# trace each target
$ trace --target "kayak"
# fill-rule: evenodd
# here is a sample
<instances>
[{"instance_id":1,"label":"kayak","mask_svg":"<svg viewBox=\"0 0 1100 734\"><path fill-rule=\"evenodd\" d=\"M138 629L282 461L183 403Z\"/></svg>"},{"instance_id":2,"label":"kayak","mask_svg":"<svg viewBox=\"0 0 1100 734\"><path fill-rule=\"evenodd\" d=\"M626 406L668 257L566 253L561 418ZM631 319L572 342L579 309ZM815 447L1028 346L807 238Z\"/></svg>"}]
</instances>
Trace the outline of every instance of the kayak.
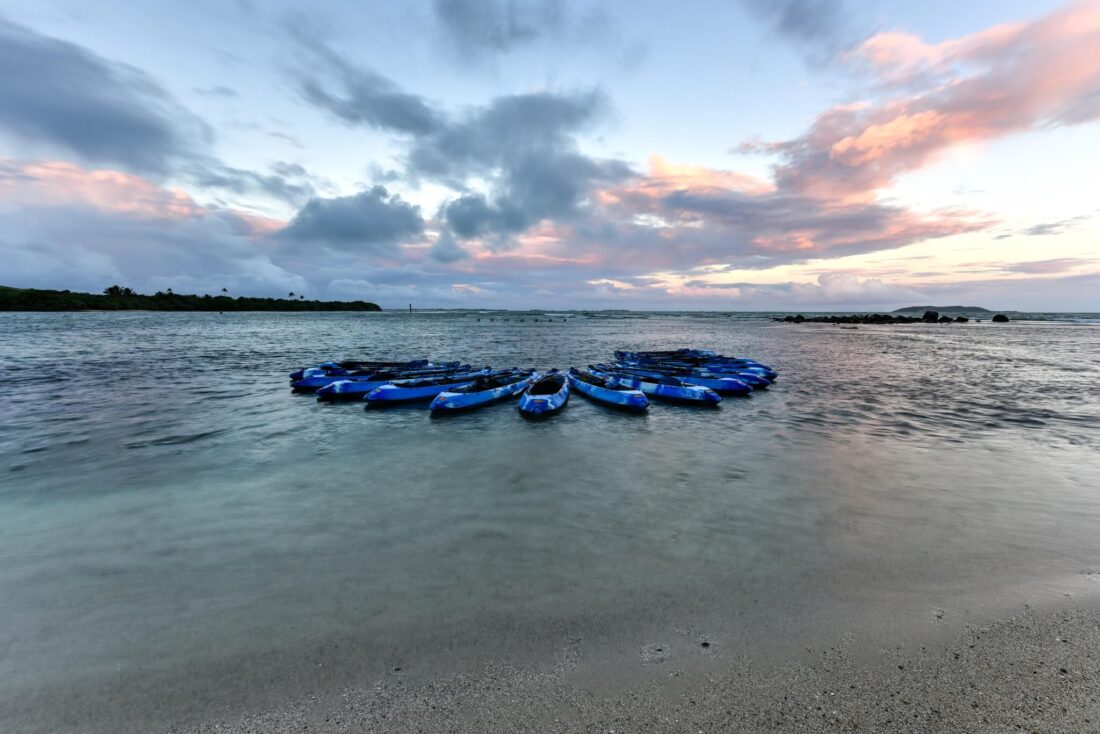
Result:
<instances>
[{"instance_id":1,"label":"kayak","mask_svg":"<svg viewBox=\"0 0 1100 734\"><path fill-rule=\"evenodd\" d=\"M291 381L297 381L308 375L322 374L326 373L333 374L348 374L356 371L369 370L384 370L413 369L431 365L431 361L424 359L409 361L355 361L351 360L339 361L327 361L315 366L298 370L289 374ZM453 365L457 366L457 361Z\"/></svg>"},{"instance_id":2,"label":"kayak","mask_svg":"<svg viewBox=\"0 0 1100 734\"><path fill-rule=\"evenodd\" d=\"M418 379L396 380L376 388L364 397L369 405L381 405L430 399L447 390L471 384L481 376L498 375L503 371L494 371L486 368L473 372L459 373L438 377L431 377Z\"/></svg>"},{"instance_id":3,"label":"kayak","mask_svg":"<svg viewBox=\"0 0 1100 734\"><path fill-rule=\"evenodd\" d=\"M687 384L706 387L720 394L725 394L741 396L751 394L752 386L737 378L727 377L707 377L689 374L679 374L625 365L618 365L616 369L626 374L636 377L648 377L652 378L675 377Z\"/></svg>"},{"instance_id":4,"label":"kayak","mask_svg":"<svg viewBox=\"0 0 1100 734\"><path fill-rule=\"evenodd\" d=\"M620 383L613 378L606 378L598 376L586 371L571 368L568 374L569 382L572 388L577 390L594 401L614 408L639 412L646 410L649 403L648 399L641 390Z\"/></svg>"},{"instance_id":5,"label":"kayak","mask_svg":"<svg viewBox=\"0 0 1100 734\"><path fill-rule=\"evenodd\" d=\"M475 371L470 365L459 368L402 371L398 372L378 372L356 377L337 378L315 390L319 401L359 400L380 386L399 380L441 378L456 374L462 374Z\"/></svg>"},{"instance_id":6,"label":"kayak","mask_svg":"<svg viewBox=\"0 0 1100 734\"><path fill-rule=\"evenodd\" d=\"M645 378L626 374L606 365L589 366L590 373L601 377L613 378L620 384L640 390L647 396L672 401L715 406L721 402L721 396L711 388L686 383L675 377L653 377Z\"/></svg>"},{"instance_id":7,"label":"kayak","mask_svg":"<svg viewBox=\"0 0 1100 734\"><path fill-rule=\"evenodd\" d=\"M621 361L635 359L659 360L664 359L705 358L713 358L718 356L716 352L709 350L685 349L662 351L658 350L652 351L637 351L637 352L618 350L614 352L615 358Z\"/></svg>"},{"instance_id":8,"label":"kayak","mask_svg":"<svg viewBox=\"0 0 1100 734\"><path fill-rule=\"evenodd\" d=\"M564 374L554 369L541 375L521 394L518 406L520 413L526 417L534 418L545 417L555 414L564 408L568 400L570 389L570 385Z\"/></svg>"},{"instance_id":9,"label":"kayak","mask_svg":"<svg viewBox=\"0 0 1100 734\"><path fill-rule=\"evenodd\" d=\"M673 352L637 352L615 351L616 361L639 366L653 365L694 369L707 369L715 371L735 371L744 370L753 372L773 382L779 374L766 365L751 359L721 355L709 350L677 350Z\"/></svg>"},{"instance_id":10,"label":"kayak","mask_svg":"<svg viewBox=\"0 0 1100 734\"><path fill-rule=\"evenodd\" d=\"M527 388L537 377L533 370L523 370L515 369L509 374L479 377L474 382L464 386L446 390L435 397L429 407L433 414L443 414L476 408L499 400L515 396Z\"/></svg>"},{"instance_id":11,"label":"kayak","mask_svg":"<svg viewBox=\"0 0 1100 734\"><path fill-rule=\"evenodd\" d=\"M372 371L371 370L355 371L345 374L331 374L327 373L309 374L308 369L302 379L291 383L292 391L297 392L314 392L327 385L340 381L368 381L381 379L385 377L388 381L394 379L409 379L422 376L426 377L460 371L468 371L474 369L469 365L459 365L454 362L446 365L435 365L412 369Z\"/></svg>"}]
</instances>

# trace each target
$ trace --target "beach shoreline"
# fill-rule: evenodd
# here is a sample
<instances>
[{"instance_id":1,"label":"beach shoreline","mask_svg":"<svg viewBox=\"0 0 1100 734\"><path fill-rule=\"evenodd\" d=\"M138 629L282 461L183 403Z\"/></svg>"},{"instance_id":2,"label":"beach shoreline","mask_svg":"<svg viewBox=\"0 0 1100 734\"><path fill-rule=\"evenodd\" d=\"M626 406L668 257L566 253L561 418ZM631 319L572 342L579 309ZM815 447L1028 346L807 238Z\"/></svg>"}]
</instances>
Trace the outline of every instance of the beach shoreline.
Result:
<instances>
[{"instance_id":1,"label":"beach shoreline","mask_svg":"<svg viewBox=\"0 0 1100 734\"><path fill-rule=\"evenodd\" d=\"M1015 614L970 624L943 644L884 644L871 656L852 635L779 664L757 664L752 658L703 647L701 640L675 640L666 658L659 649L640 650L654 674L646 682L613 692L594 690L592 678L578 673L590 662L567 644L552 669L519 668L492 663L479 672L413 684L398 671L368 687L338 689L242 716L169 729L172 734L243 734L247 732L494 732L536 731L695 732L883 731L900 732L1082 732L1100 729L1100 598L1091 596L1045 609L1022 605ZM718 664L702 675L688 673L681 663L689 645Z\"/></svg>"}]
</instances>

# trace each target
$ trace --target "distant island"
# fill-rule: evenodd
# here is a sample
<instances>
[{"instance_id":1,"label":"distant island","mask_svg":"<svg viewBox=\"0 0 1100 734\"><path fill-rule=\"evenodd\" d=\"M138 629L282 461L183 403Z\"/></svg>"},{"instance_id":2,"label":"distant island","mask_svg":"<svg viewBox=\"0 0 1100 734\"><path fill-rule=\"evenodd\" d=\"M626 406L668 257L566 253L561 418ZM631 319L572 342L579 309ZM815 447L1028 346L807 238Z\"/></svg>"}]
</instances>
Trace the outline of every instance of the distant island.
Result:
<instances>
[{"instance_id":1,"label":"distant island","mask_svg":"<svg viewBox=\"0 0 1100 734\"><path fill-rule=\"evenodd\" d=\"M70 311L105 310L199 311L382 311L377 304L364 301L329 301L307 300L303 296L290 293L286 299L277 298L231 297L225 292L221 295L176 294L170 290L149 295L138 294L129 288L114 285L105 289L101 295L60 290L25 289L0 286L0 311Z\"/></svg>"},{"instance_id":2,"label":"distant island","mask_svg":"<svg viewBox=\"0 0 1100 734\"><path fill-rule=\"evenodd\" d=\"M940 314L949 314L971 316L984 316L996 313L985 308L973 306L929 306L913 306L896 309L890 313L894 314L915 315L921 315L927 312L936 312ZM1008 313L1014 313L1010 311Z\"/></svg>"}]
</instances>

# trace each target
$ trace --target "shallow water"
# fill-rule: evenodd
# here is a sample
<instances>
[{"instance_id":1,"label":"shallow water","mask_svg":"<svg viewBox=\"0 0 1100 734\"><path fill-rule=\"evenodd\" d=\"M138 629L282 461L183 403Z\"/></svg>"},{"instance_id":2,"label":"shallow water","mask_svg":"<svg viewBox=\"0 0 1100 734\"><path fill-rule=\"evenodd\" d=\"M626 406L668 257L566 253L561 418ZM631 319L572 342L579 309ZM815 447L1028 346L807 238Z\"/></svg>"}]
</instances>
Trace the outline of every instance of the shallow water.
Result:
<instances>
[{"instance_id":1,"label":"shallow water","mask_svg":"<svg viewBox=\"0 0 1100 734\"><path fill-rule=\"evenodd\" d=\"M918 613L1100 566L1100 328L1089 323L1033 322L839 328L712 315L539 320L451 312L434 314L0 314L0 406L0 718L27 730L133 731L401 671L429 676L499 658L523 662L552 658L566 639L632 655L666 628L695 630L751 654L756 639L773 633L798 641L893 614ZM326 358L456 358L498 366L564 367L609 359L614 348L670 348L686 344L757 358L782 372L773 388L710 410L655 404L644 417L606 411L575 395L564 413L546 422L526 422L509 402L457 417L432 420L421 407L366 411L354 404L327 405L289 393L287 372Z\"/></svg>"}]
</instances>

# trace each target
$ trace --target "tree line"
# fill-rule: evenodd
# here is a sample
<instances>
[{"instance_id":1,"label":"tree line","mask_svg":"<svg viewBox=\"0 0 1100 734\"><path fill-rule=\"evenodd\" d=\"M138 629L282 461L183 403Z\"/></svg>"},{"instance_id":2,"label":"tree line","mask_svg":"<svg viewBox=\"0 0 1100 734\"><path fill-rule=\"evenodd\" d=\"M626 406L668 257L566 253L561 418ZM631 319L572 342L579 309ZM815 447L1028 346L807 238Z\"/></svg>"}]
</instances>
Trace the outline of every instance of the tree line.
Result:
<instances>
[{"instance_id":1,"label":"tree line","mask_svg":"<svg viewBox=\"0 0 1100 734\"><path fill-rule=\"evenodd\" d=\"M288 293L288 298L231 297L224 287L221 295L177 294L170 289L150 295L143 295L130 288L115 284L105 288L102 294L81 293L65 290L21 289L0 286L0 311L58 311L113 310L196 311L381 311L377 304L365 301L330 301L308 300L301 294Z\"/></svg>"}]
</instances>

